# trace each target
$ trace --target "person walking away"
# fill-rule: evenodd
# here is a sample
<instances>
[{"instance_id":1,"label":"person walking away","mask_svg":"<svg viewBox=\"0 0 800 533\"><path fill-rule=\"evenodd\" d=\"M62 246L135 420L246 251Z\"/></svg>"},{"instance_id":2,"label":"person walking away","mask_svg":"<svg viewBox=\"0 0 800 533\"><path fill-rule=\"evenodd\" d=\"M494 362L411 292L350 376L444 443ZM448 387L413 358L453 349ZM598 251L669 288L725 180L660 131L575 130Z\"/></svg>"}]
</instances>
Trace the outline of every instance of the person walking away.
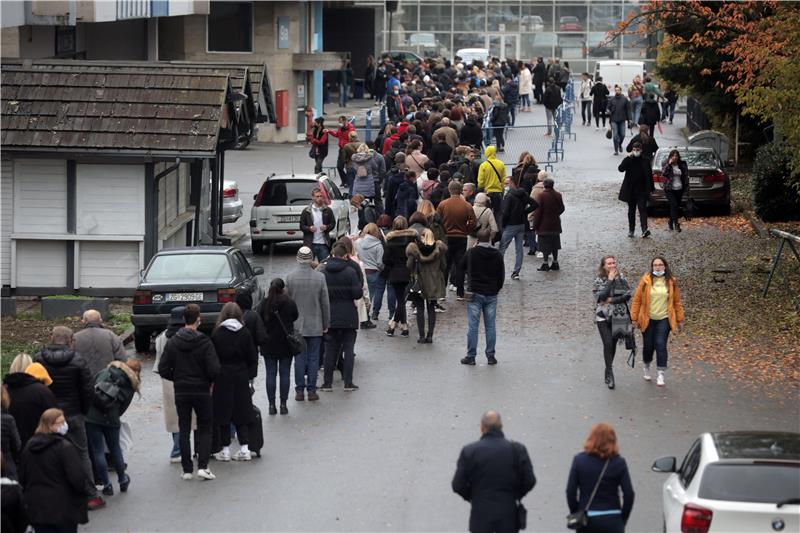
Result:
<instances>
[{"instance_id":1,"label":"person walking away","mask_svg":"<svg viewBox=\"0 0 800 533\"><path fill-rule=\"evenodd\" d=\"M466 446L461 450L452 484L453 490L471 504L469 527L471 532L495 531L500 532L515 532L520 530L518 507L525 496L534 488L536 481L528 451L523 444L506 439L502 430L502 422L500 414L495 411L488 411L482 415L480 426L481 439Z\"/></svg>"},{"instance_id":2,"label":"person walking away","mask_svg":"<svg viewBox=\"0 0 800 533\"><path fill-rule=\"evenodd\" d=\"M642 107L644 102L643 98L644 92L644 87L640 76L636 75L628 89L628 95L631 105L631 120L633 124L638 124Z\"/></svg>"},{"instance_id":3,"label":"person walking away","mask_svg":"<svg viewBox=\"0 0 800 533\"><path fill-rule=\"evenodd\" d=\"M416 183L417 174L412 169L405 171L405 180L400 183L395 195L394 208L395 215L407 218L411 216L416 210L419 195Z\"/></svg>"},{"instance_id":4,"label":"person walking away","mask_svg":"<svg viewBox=\"0 0 800 533\"><path fill-rule=\"evenodd\" d=\"M527 65L520 61L519 64L519 85L520 107L520 112L531 112L531 106L530 99L532 91L532 74Z\"/></svg>"},{"instance_id":5,"label":"person walking away","mask_svg":"<svg viewBox=\"0 0 800 533\"><path fill-rule=\"evenodd\" d=\"M545 107L546 114L547 130L545 136L551 136L553 125L555 121L556 110L560 107L563 102L561 91L561 89L553 78L549 78L547 81L547 86L544 93L543 99L543 103Z\"/></svg>"},{"instance_id":6,"label":"person walking away","mask_svg":"<svg viewBox=\"0 0 800 533\"><path fill-rule=\"evenodd\" d=\"M512 171L512 176L517 175L519 179L520 188L524 190L527 195L533 198L532 193L534 187L538 179L538 175L540 171L533 156L528 151L523 151L520 155L517 164ZM532 229L528 220L524 223L525 228L524 243L529 249L528 255L536 255L536 244L535 233ZM529 214L528 219L533 215Z\"/></svg>"},{"instance_id":7,"label":"person walking away","mask_svg":"<svg viewBox=\"0 0 800 533\"><path fill-rule=\"evenodd\" d=\"M74 334L75 351L85 359L93 377L114 360L123 361L127 358L124 353L123 345L117 335L104 327L101 314L92 308L84 312L81 322L84 328Z\"/></svg>"},{"instance_id":8,"label":"person walking away","mask_svg":"<svg viewBox=\"0 0 800 533\"><path fill-rule=\"evenodd\" d=\"M533 221L532 225L537 235L537 245L539 250L543 255L543 264L536 270L543 271L558 271L560 267L558 260L559 251L561 247L560 234L562 233L561 216L565 209L561 193L554 189L554 181L548 178L543 181L544 188L538 196L538 206L533 213ZM549 258L552 254L553 260L551 264Z\"/></svg>"},{"instance_id":9,"label":"person walking away","mask_svg":"<svg viewBox=\"0 0 800 533\"><path fill-rule=\"evenodd\" d=\"M662 122L668 120L670 125L672 125L678 96L677 92L670 86L665 92L663 96L665 101L662 105L662 116L661 118Z\"/></svg>"},{"instance_id":10,"label":"person walking away","mask_svg":"<svg viewBox=\"0 0 800 533\"><path fill-rule=\"evenodd\" d=\"M640 125L648 125L651 136L654 136L657 127L660 121L661 111L657 102L655 94L648 94L642 107L638 123Z\"/></svg>"},{"instance_id":11,"label":"person walking away","mask_svg":"<svg viewBox=\"0 0 800 533\"><path fill-rule=\"evenodd\" d=\"M534 97L537 103L541 104L543 96L543 89L545 81L547 77L547 70L542 57L538 57L532 72L534 88Z\"/></svg>"},{"instance_id":12,"label":"person walking away","mask_svg":"<svg viewBox=\"0 0 800 533\"><path fill-rule=\"evenodd\" d=\"M622 160L617 170L625 173L618 197L619 200L628 203L628 218L629 228L628 237L634 237L636 211L638 208L642 235L643 239L649 237L651 233L648 228L647 209L647 203L650 194L654 189L651 165L642 155L642 143L637 141L632 146L632 152Z\"/></svg>"},{"instance_id":13,"label":"person walking away","mask_svg":"<svg viewBox=\"0 0 800 533\"><path fill-rule=\"evenodd\" d=\"M57 408L50 408L45 411L39 420L35 435L30 440L23 450L19 473L24 493L24 500L30 523L37 533L77 533L78 524L88 523L87 504L87 485L84 471L81 467L82 460L78 449L67 436L69 425L62 410Z\"/></svg>"},{"instance_id":14,"label":"person walking away","mask_svg":"<svg viewBox=\"0 0 800 533\"><path fill-rule=\"evenodd\" d=\"M630 317L628 305L632 292L628 283L622 273L617 270L617 263L614 256L607 255L602 258L594 283L593 292L595 300L595 319L602 342L605 367L605 382L610 390L615 388L615 382L613 372L613 366L618 338L613 337L612 317Z\"/></svg>"},{"instance_id":15,"label":"person walking away","mask_svg":"<svg viewBox=\"0 0 800 533\"><path fill-rule=\"evenodd\" d=\"M396 297L393 287L388 281L388 270L383 263L380 269L377 281L375 298L372 303L372 320L377 322L379 318L380 310L382 306L384 293L386 294L387 300L388 319L391 320L394 315L396 308ZM386 255L387 245L385 236L390 232L393 223L391 218L386 214L382 214L378 220L378 227L380 231L379 237L383 246L383 254Z\"/></svg>"},{"instance_id":16,"label":"person walking away","mask_svg":"<svg viewBox=\"0 0 800 533\"><path fill-rule=\"evenodd\" d=\"M378 64L375 70L375 74L373 92L376 103L382 103L386 95L386 91L388 76L388 66L385 60L378 63Z\"/></svg>"},{"instance_id":17,"label":"person walking away","mask_svg":"<svg viewBox=\"0 0 800 533\"><path fill-rule=\"evenodd\" d=\"M638 142L642 145L642 158L646 159L651 166L655 154L659 147L651 133L650 127L644 123L639 126L639 131L630 141L626 148L626 152L632 152L634 144Z\"/></svg>"},{"instance_id":18,"label":"person walking away","mask_svg":"<svg viewBox=\"0 0 800 533\"><path fill-rule=\"evenodd\" d=\"M683 161L678 150L674 149L670 151L667 159L662 167L662 173L664 190L670 206L669 231L675 230L681 232L681 226L679 220L679 213L683 196L689 191L689 174L687 162Z\"/></svg>"},{"instance_id":19,"label":"person walking away","mask_svg":"<svg viewBox=\"0 0 800 533\"><path fill-rule=\"evenodd\" d=\"M591 92L593 85L590 74L585 72L581 74L581 83L579 91L579 98L581 102L581 106L582 126L590 126L592 117L591 111L593 98Z\"/></svg>"},{"instance_id":20,"label":"person walking away","mask_svg":"<svg viewBox=\"0 0 800 533\"><path fill-rule=\"evenodd\" d=\"M352 156L357 153L358 147L362 144L359 140L356 131L351 131L348 135L348 143L342 148L345 171L345 180L341 185L349 191L352 191L355 178L355 168L352 160Z\"/></svg>"},{"instance_id":21,"label":"person walking away","mask_svg":"<svg viewBox=\"0 0 800 533\"><path fill-rule=\"evenodd\" d=\"M80 456L85 475L86 491L89 496L88 505L90 511L105 506L105 501L98 493L93 483L93 470L89 454L85 426L85 416L91 404L94 380L86 360L74 350L73 330L63 326L55 326L52 331L50 343L33 358L34 362L39 363L44 367L52 380L50 387L57 401L59 408L63 411L69 426L69 438L77 449Z\"/></svg>"},{"instance_id":22,"label":"person walking away","mask_svg":"<svg viewBox=\"0 0 800 533\"><path fill-rule=\"evenodd\" d=\"M406 150L406 159L405 161L408 167L408 170L415 172L415 178L419 178L421 174L425 171L425 168L429 161L428 157L422 153L422 143L416 139L409 144Z\"/></svg>"},{"instance_id":23,"label":"person walking away","mask_svg":"<svg viewBox=\"0 0 800 533\"><path fill-rule=\"evenodd\" d=\"M506 171L504 163L495 157L496 151L495 147L490 145L486 149L484 153L486 158L484 162L480 164L477 183L479 192L485 192L490 198L490 204L494 214L498 229L502 231L502 204L504 185L506 175Z\"/></svg>"},{"instance_id":24,"label":"person walking away","mask_svg":"<svg viewBox=\"0 0 800 533\"><path fill-rule=\"evenodd\" d=\"M651 271L642 276L634 294L631 309L633 324L642 331L643 341L644 380L651 381L650 367L655 350L657 367L657 386L664 386L668 362L667 342L670 332L680 332L684 326L685 316L680 292L677 281L673 275L666 260L658 255L651 262Z\"/></svg>"},{"instance_id":25,"label":"person walking away","mask_svg":"<svg viewBox=\"0 0 800 533\"><path fill-rule=\"evenodd\" d=\"M14 359L8 373L3 379L3 383L7 388L11 405L6 409L14 418L21 442L22 448L33 435L42 413L48 409L58 405L55 397L48 387L52 380L44 367L40 364L31 362L31 358L26 354L19 354ZM41 373L41 379L33 374Z\"/></svg>"},{"instance_id":26,"label":"person walking away","mask_svg":"<svg viewBox=\"0 0 800 533\"><path fill-rule=\"evenodd\" d=\"M285 290L285 282L280 278L276 278L271 281L266 299L262 308L263 317L269 341L264 355L266 368L266 385L269 404L269 414L274 415L278 413L276 406L276 380L280 373L280 412L282 416L288 414L287 404L290 385L290 373L293 355L287 340L287 333L294 333L294 323L299 317L298 307Z\"/></svg>"},{"instance_id":27,"label":"person walking away","mask_svg":"<svg viewBox=\"0 0 800 533\"><path fill-rule=\"evenodd\" d=\"M514 127L515 123L516 113L516 108L519 103L520 95L520 89L518 83L512 78L510 77L506 79L501 91L503 100L508 108L508 112L510 115L510 120L509 124Z\"/></svg>"},{"instance_id":28,"label":"person walking away","mask_svg":"<svg viewBox=\"0 0 800 533\"><path fill-rule=\"evenodd\" d=\"M608 100L608 109L609 121L611 126L614 149L614 156L622 152L622 147L626 133L626 123L631 122L632 118L631 106L629 100L622 94L622 90L618 85L614 85L614 96Z\"/></svg>"},{"instance_id":29,"label":"person walking away","mask_svg":"<svg viewBox=\"0 0 800 533\"><path fill-rule=\"evenodd\" d=\"M472 229L467 240L467 250L473 248L477 243L477 234L480 229L487 228L490 230L490 242L498 232L498 228L490 207L488 205L490 201L488 196L484 193L478 193L475 198L473 209L476 219L475 225Z\"/></svg>"},{"instance_id":30,"label":"person walking away","mask_svg":"<svg viewBox=\"0 0 800 533\"><path fill-rule=\"evenodd\" d=\"M317 174L322 173L323 163L328 154L328 134L324 126L324 117L321 116L314 119L312 128L307 135L307 140L312 144L311 153L315 162L314 173Z\"/></svg>"},{"instance_id":31,"label":"person walking away","mask_svg":"<svg viewBox=\"0 0 800 533\"><path fill-rule=\"evenodd\" d=\"M328 257L331 243L330 231L334 228L336 221L332 209L326 205L321 188L315 186L311 192L312 203L305 207L301 213L300 220L300 229L303 235L303 244L313 250L314 256L319 262L323 261Z\"/></svg>"},{"instance_id":32,"label":"person walking away","mask_svg":"<svg viewBox=\"0 0 800 533\"><path fill-rule=\"evenodd\" d=\"M445 297L445 291L444 272L447 264L446 253L446 245L440 240L436 240L431 229L425 228L417 242L410 242L406 248L407 260L407 267L413 276L417 276L417 282L421 290L421 295L413 301L416 311L416 317L420 344L429 344L433 342L433 337L436 321L436 305L438 300ZM425 327L425 313L427 308L428 318L428 329L426 334Z\"/></svg>"},{"instance_id":33,"label":"person walking away","mask_svg":"<svg viewBox=\"0 0 800 533\"><path fill-rule=\"evenodd\" d=\"M623 533L633 507L635 496L626 461L619 455L619 447L616 434L612 426L606 423L598 423L593 425L584 446L584 451L574 456L568 478L566 491L567 503L570 513L585 512L588 519L588 526L577 530L581 533ZM620 493L623 501L620 503Z\"/></svg>"},{"instance_id":34,"label":"person walking away","mask_svg":"<svg viewBox=\"0 0 800 533\"><path fill-rule=\"evenodd\" d=\"M371 317L373 321L377 321L377 312L375 309L376 300L375 299L383 265L384 246L380 236L380 230L376 224L372 223L366 225L362 231L361 236L355 243L357 254L362 263L364 270L369 291L369 299L373 306Z\"/></svg>"},{"instance_id":35,"label":"person walking away","mask_svg":"<svg viewBox=\"0 0 800 533\"><path fill-rule=\"evenodd\" d=\"M461 261L461 266L468 274L470 297L467 310L468 320L467 355L459 361L465 365L475 365L480 319L482 313L485 328L486 342L485 354L489 365L497 365L496 352L496 314L498 294L503 285L504 279L504 264L503 257L498 250L492 247L489 241L490 237L490 228L483 228L477 232L478 242L476 246L468 250Z\"/></svg>"},{"instance_id":36,"label":"person walking away","mask_svg":"<svg viewBox=\"0 0 800 533\"><path fill-rule=\"evenodd\" d=\"M342 109L346 107L349 96L350 83L353 77L352 68L349 59L343 68L337 72L337 82L339 89L339 105Z\"/></svg>"},{"instance_id":37,"label":"person walking away","mask_svg":"<svg viewBox=\"0 0 800 533\"><path fill-rule=\"evenodd\" d=\"M442 165L447 163L450 160L453 150L447 142L446 135L442 132L436 132L434 135L434 143L431 149L431 159L434 165L437 169Z\"/></svg>"},{"instance_id":38,"label":"person walking away","mask_svg":"<svg viewBox=\"0 0 800 533\"><path fill-rule=\"evenodd\" d=\"M28 531L29 521L24 502L24 496L22 486L15 477L11 477L7 469L7 463L4 455L0 453L0 474L3 476L0 479L0 500L2 503L2 521L0 528L4 533L24 533Z\"/></svg>"},{"instance_id":39,"label":"person walking away","mask_svg":"<svg viewBox=\"0 0 800 533\"><path fill-rule=\"evenodd\" d=\"M512 175L509 182L510 189L503 199L502 237L500 243L499 251L503 257L512 240L515 242L515 265L511 275L511 280L519 280L524 254L523 240L526 232L527 216L537 208L538 204L519 186L519 175Z\"/></svg>"},{"instance_id":40,"label":"person walking away","mask_svg":"<svg viewBox=\"0 0 800 533\"><path fill-rule=\"evenodd\" d=\"M375 185L373 172L372 155L366 143L360 143L356 152L351 159L354 170L354 178L351 184L351 188L350 192L351 196L360 194L365 198L374 199L375 195Z\"/></svg>"},{"instance_id":41,"label":"person walking away","mask_svg":"<svg viewBox=\"0 0 800 533\"><path fill-rule=\"evenodd\" d=\"M166 343L158 368L159 374L162 378L173 382L179 427L179 436L182 470L182 479L189 481L193 478L193 460L190 445L192 421L192 412L196 417L195 450L198 456L198 477L205 480L212 480L217 478L208 467L212 436L212 400L211 389L221 369L220 361L210 338L198 331L201 322L200 309L197 304L187 304L183 312L184 326Z\"/></svg>"},{"instance_id":42,"label":"person walking away","mask_svg":"<svg viewBox=\"0 0 800 533\"><path fill-rule=\"evenodd\" d=\"M462 198L463 187L458 181L451 181L448 187L450 198L441 202L437 208L437 212L440 216L447 236L447 271L445 275L445 285L449 281L451 285L451 290L455 289L458 301L463 301L465 295L464 286L464 272L460 266L461 260L466 250L467 237L476 223L475 213L472 206Z\"/></svg>"},{"instance_id":43,"label":"person walking away","mask_svg":"<svg viewBox=\"0 0 800 533\"><path fill-rule=\"evenodd\" d=\"M14 417L9 411L11 401L7 388L4 384L2 387L2 424L0 428L0 449L5 467L3 477L7 477L14 480L18 480L17 469L22 449L22 443Z\"/></svg>"},{"instance_id":44,"label":"person walking away","mask_svg":"<svg viewBox=\"0 0 800 533\"><path fill-rule=\"evenodd\" d=\"M509 105L502 101L502 97L499 95L494 98L492 107L490 111L490 120L495 141L497 148L497 152L503 153L505 144L504 135L505 129L509 122Z\"/></svg>"},{"instance_id":45,"label":"person walking away","mask_svg":"<svg viewBox=\"0 0 800 533\"><path fill-rule=\"evenodd\" d=\"M330 301L331 321L324 340L325 346L324 377L321 391L332 392L333 373L340 354L342 355L342 372L345 391L354 391L358 389L353 380L354 368L354 350L359 322L355 301L363 297L363 286L356 271L346 258L347 250L342 244L336 244L333 249L333 257L328 260L324 272Z\"/></svg>"},{"instance_id":46,"label":"person walking away","mask_svg":"<svg viewBox=\"0 0 800 533\"><path fill-rule=\"evenodd\" d=\"M352 123L348 121L346 116L343 115L338 118L339 127L335 130L331 130L325 129L324 132L337 138L338 150L339 148L337 159L337 170L342 184L346 183L345 161L343 149L349 141L349 134L356 131Z\"/></svg>"},{"instance_id":47,"label":"person walking away","mask_svg":"<svg viewBox=\"0 0 800 533\"><path fill-rule=\"evenodd\" d=\"M592 97L592 101L591 105L596 127L595 128L596 131L600 129L600 120L602 117L602 126L604 130L606 126L606 111L608 107L608 100L609 92L608 88L603 82L602 77L598 76L590 91L590 96Z\"/></svg>"},{"instance_id":48,"label":"person walking away","mask_svg":"<svg viewBox=\"0 0 800 533\"><path fill-rule=\"evenodd\" d=\"M298 250L296 258L298 265L286 276L286 292L291 300L295 302L298 312L298 316L294 323L295 330L301 334L305 341L305 349L295 356L295 401L303 401L307 390L309 402L319 400L316 384L322 345L323 334L330 326L330 302L324 274L315 270L312 265L313 255L310 248L304 246Z\"/></svg>"},{"instance_id":49,"label":"person walking away","mask_svg":"<svg viewBox=\"0 0 800 533\"><path fill-rule=\"evenodd\" d=\"M403 337L409 337L406 313L406 291L410 278L410 272L407 265L406 247L417 238L417 231L408 228L408 222L404 217L399 216L394 219L392 229L386 236L386 248L383 256L384 270L388 282L393 288L396 300L395 311L390 318L386 334L390 337L394 336L395 330L399 325Z\"/></svg>"},{"instance_id":50,"label":"person walking away","mask_svg":"<svg viewBox=\"0 0 800 533\"><path fill-rule=\"evenodd\" d=\"M139 393L140 383L141 364L139 360L131 358L124 362L113 361L96 375L95 384L94 401L86 417L86 429L89 447L98 479L103 486L103 495L110 496L114 494L108 471L105 450L107 446L117 476L120 492L127 492L131 480L126 471L126 466L120 442L121 417L129 406L135 393ZM110 397L108 391L116 391L116 395ZM97 400L101 390L103 401Z\"/></svg>"},{"instance_id":51,"label":"person walking away","mask_svg":"<svg viewBox=\"0 0 800 533\"><path fill-rule=\"evenodd\" d=\"M376 74L376 67L374 55L370 54L367 57L367 63L365 69L364 78L364 82L365 92L369 93L371 100L375 98L375 94L374 85Z\"/></svg>"}]
</instances>

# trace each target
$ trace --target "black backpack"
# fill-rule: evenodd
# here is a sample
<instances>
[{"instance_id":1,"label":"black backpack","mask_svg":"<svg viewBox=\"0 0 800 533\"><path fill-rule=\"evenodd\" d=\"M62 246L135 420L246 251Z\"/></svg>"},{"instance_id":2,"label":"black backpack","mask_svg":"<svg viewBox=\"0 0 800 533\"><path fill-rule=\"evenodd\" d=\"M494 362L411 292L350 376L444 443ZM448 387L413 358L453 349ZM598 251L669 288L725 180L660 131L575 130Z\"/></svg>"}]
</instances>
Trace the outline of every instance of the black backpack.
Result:
<instances>
[{"instance_id":1,"label":"black backpack","mask_svg":"<svg viewBox=\"0 0 800 533\"><path fill-rule=\"evenodd\" d=\"M114 373L110 370L101 381L96 382L93 388L92 404L100 411L104 413L108 412L118 400L120 393L120 386Z\"/></svg>"}]
</instances>

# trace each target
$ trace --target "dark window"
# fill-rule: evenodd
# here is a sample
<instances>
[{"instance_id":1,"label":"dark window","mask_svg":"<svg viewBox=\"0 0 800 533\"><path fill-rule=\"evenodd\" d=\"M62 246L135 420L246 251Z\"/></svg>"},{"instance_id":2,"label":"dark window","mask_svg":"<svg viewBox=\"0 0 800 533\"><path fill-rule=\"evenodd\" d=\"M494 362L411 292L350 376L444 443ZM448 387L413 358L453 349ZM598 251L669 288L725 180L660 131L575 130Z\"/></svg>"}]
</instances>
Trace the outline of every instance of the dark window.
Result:
<instances>
[{"instance_id":1,"label":"dark window","mask_svg":"<svg viewBox=\"0 0 800 533\"><path fill-rule=\"evenodd\" d=\"M245 279L253 278L253 273L249 262L241 252L236 252L235 256L239 262Z\"/></svg>"},{"instance_id":2,"label":"dark window","mask_svg":"<svg viewBox=\"0 0 800 533\"><path fill-rule=\"evenodd\" d=\"M680 481L684 488L688 487L696 473L699 466L701 455L701 445L699 440L694 443L694 444L683 461L679 474Z\"/></svg>"},{"instance_id":3,"label":"dark window","mask_svg":"<svg viewBox=\"0 0 800 533\"><path fill-rule=\"evenodd\" d=\"M278 206L307 204L311 204L311 191L320 185L315 181L284 181L268 181L265 183L256 199L255 206Z\"/></svg>"},{"instance_id":4,"label":"dark window","mask_svg":"<svg viewBox=\"0 0 800 533\"><path fill-rule=\"evenodd\" d=\"M208 47L209 52L253 52L253 2L239 2L211 1L210 6L210 12L207 19Z\"/></svg>"},{"instance_id":5,"label":"dark window","mask_svg":"<svg viewBox=\"0 0 800 533\"><path fill-rule=\"evenodd\" d=\"M800 497L800 465L787 463L772 463L765 462L752 464L734 464L716 463L708 465L704 470L699 491L699 497L706 499L742 502L763 503L776 504L785 500Z\"/></svg>"},{"instance_id":6,"label":"dark window","mask_svg":"<svg viewBox=\"0 0 800 533\"><path fill-rule=\"evenodd\" d=\"M342 196L340 191L336 185L331 181L329 180L325 180L325 182L332 193L331 200L342 200Z\"/></svg>"},{"instance_id":7,"label":"dark window","mask_svg":"<svg viewBox=\"0 0 800 533\"><path fill-rule=\"evenodd\" d=\"M146 272L144 281L148 283L166 284L171 283L179 284L194 283L227 284L234 277L226 255L219 254L177 254L157 256Z\"/></svg>"}]
</instances>

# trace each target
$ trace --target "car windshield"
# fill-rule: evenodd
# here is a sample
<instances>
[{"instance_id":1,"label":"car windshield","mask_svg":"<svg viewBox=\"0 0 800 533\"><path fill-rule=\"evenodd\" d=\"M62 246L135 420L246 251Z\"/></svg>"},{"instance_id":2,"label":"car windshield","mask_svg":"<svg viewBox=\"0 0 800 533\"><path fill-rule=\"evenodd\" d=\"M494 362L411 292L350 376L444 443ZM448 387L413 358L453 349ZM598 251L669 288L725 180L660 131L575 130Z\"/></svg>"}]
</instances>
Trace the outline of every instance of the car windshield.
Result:
<instances>
[{"instance_id":1,"label":"car windshield","mask_svg":"<svg viewBox=\"0 0 800 533\"><path fill-rule=\"evenodd\" d=\"M689 168L697 167L710 168L716 168L718 165L717 159L713 151L707 150L688 150L690 151L679 150L682 160L686 162ZM670 152L666 150L658 153L656 165L660 169L667 160L669 153Z\"/></svg>"},{"instance_id":2,"label":"car windshield","mask_svg":"<svg viewBox=\"0 0 800 533\"><path fill-rule=\"evenodd\" d=\"M800 465L787 463L756 462L748 464L724 463L712 463L705 468L699 490L699 497L706 499L741 502L764 503L776 504L787 499L800 497Z\"/></svg>"},{"instance_id":3,"label":"car windshield","mask_svg":"<svg viewBox=\"0 0 800 533\"><path fill-rule=\"evenodd\" d=\"M169 284L204 283L228 283L233 277L227 256L223 254L177 254L175 255L163 255L155 257L152 264L147 271L144 280L147 283Z\"/></svg>"},{"instance_id":4,"label":"car windshield","mask_svg":"<svg viewBox=\"0 0 800 533\"><path fill-rule=\"evenodd\" d=\"M318 181L290 181L283 180L279 181L268 181L259 196L257 205L266 206L275 206L298 205L310 203L312 189L319 186Z\"/></svg>"}]
</instances>

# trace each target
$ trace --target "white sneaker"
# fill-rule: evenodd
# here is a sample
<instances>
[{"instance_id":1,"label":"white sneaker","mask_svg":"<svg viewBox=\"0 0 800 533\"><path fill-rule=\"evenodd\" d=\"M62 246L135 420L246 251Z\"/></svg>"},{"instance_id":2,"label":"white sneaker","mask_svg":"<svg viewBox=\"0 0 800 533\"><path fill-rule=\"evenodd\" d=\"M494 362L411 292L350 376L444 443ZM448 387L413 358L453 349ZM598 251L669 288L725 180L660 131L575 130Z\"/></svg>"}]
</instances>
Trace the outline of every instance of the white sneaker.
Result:
<instances>
[{"instance_id":1,"label":"white sneaker","mask_svg":"<svg viewBox=\"0 0 800 533\"><path fill-rule=\"evenodd\" d=\"M230 452L221 451L212 455L213 458L218 461L226 462L231 461L231 457Z\"/></svg>"},{"instance_id":2,"label":"white sneaker","mask_svg":"<svg viewBox=\"0 0 800 533\"><path fill-rule=\"evenodd\" d=\"M536 253L537 258L543 258L544 256L542 252L538 252L537 250L537 255Z\"/></svg>"},{"instance_id":3,"label":"white sneaker","mask_svg":"<svg viewBox=\"0 0 800 533\"><path fill-rule=\"evenodd\" d=\"M665 386L665 382L664 371L659 370L657 374L657 380L656 382L657 386Z\"/></svg>"},{"instance_id":4,"label":"white sneaker","mask_svg":"<svg viewBox=\"0 0 800 533\"><path fill-rule=\"evenodd\" d=\"M175 457L170 457L170 463L173 464L177 463L181 463L181 457L179 456Z\"/></svg>"},{"instance_id":5,"label":"white sneaker","mask_svg":"<svg viewBox=\"0 0 800 533\"><path fill-rule=\"evenodd\" d=\"M205 480L212 480L216 479L216 476L210 471L211 470L207 468L205 469L198 469L197 474L198 477Z\"/></svg>"},{"instance_id":6,"label":"white sneaker","mask_svg":"<svg viewBox=\"0 0 800 533\"><path fill-rule=\"evenodd\" d=\"M650 367L647 363L644 366L644 373L643 378L647 381L651 381L652 379L650 371Z\"/></svg>"},{"instance_id":7,"label":"white sneaker","mask_svg":"<svg viewBox=\"0 0 800 533\"><path fill-rule=\"evenodd\" d=\"M456 292L457 289L456 288L454 284L450 284L448 287L448 289L452 292Z\"/></svg>"},{"instance_id":8,"label":"white sneaker","mask_svg":"<svg viewBox=\"0 0 800 533\"><path fill-rule=\"evenodd\" d=\"M246 451L239 450L236 454L231 457L235 461L250 461L251 459L251 453L248 451L244 452Z\"/></svg>"},{"instance_id":9,"label":"white sneaker","mask_svg":"<svg viewBox=\"0 0 800 533\"><path fill-rule=\"evenodd\" d=\"M193 479L193 474L191 473L183 473L181 476L182 480L188 481Z\"/></svg>"}]
</instances>

